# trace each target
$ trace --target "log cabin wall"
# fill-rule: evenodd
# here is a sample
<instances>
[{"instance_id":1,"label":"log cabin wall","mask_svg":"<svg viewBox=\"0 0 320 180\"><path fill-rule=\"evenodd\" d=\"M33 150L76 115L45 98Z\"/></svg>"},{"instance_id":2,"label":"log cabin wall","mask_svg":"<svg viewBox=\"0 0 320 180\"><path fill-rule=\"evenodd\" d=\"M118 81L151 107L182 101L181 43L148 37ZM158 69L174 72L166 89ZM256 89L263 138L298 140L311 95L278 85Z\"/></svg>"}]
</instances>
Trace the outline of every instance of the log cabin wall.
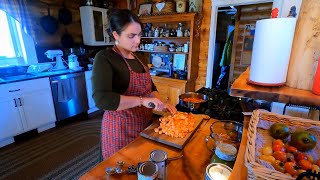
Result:
<instances>
[{"instance_id":1,"label":"log cabin wall","mask_svg":"<svg viewBox=\"0 0 320 180\"><path fill-rule=\"evenodd\" d=\"M200 45L199 60L199 64L198 77L196 81L195 91L205 86L206 82L207 67L208 55L209 41L210 33L211 13L211 0L203 0L202 17L200 37Z\"/></svg>"},{"instance_id":2,"label":"log cabin wall","mask_svg":"<svg viewBox=\"0 0 320 180\"><path fill-rule=\"evenodd\" d=\"M272 3L265 3L263 4L250 5L244 6L240 6L237 8L238 10L236 22L235 27L235 32L232 52L232 56L230 68L229 85L233 83L235 79L239 77L239 75L245 71L249 65L241 62L242 53L243 51L244 42L245 28L246 24L253 24L255 25L257 20L265 19L270 18L270 15L272 7ZM250 35L248 33L248 31L246 35ZM251 59L249 59L249 62L251 62Z\"/></svg>"}]
</instances>

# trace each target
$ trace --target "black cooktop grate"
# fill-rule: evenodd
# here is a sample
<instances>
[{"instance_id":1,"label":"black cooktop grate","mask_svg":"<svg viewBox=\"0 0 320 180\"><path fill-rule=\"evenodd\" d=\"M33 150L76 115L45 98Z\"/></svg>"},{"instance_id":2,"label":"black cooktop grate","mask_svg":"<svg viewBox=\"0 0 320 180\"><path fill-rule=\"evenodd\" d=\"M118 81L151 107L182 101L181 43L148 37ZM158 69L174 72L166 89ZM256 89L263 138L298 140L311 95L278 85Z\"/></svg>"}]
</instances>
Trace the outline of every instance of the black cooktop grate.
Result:
<instances>
[{"instance_id":1,"label":"black cooktop grate","mask_svg":"<svg viewBox=\"0 0 320 180\"><path fill-rule=\"evenodd\" d=\"M242 109L240 104L240 100L238 98L230 96L226 91L218 89L213 89L205 88L203 87L196 92L199 93L207 95L209 99L206 103L204 103L196 110L192 111L188 108L183 107L178 104L176 107L178 111L189 112L191 112L195 114L204 114L208 115L212 118L218 119L221 120L232 120L236 121L241 122L243 121L244 117L242 113Z\"/></svg>"}]
</instances>

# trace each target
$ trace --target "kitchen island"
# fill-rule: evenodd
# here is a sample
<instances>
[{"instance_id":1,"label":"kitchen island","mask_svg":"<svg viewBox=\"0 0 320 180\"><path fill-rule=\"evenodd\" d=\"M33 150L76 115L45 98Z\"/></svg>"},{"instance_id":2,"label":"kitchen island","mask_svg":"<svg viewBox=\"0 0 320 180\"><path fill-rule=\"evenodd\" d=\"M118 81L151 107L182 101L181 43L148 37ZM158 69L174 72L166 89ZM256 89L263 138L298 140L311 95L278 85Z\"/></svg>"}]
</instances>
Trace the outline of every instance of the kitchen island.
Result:
<instances>
[{"instance_id":1,"label":"kitchen island","mask_svg":"<svg viewBox=\"0 0 320 180\"><path fill-rule=\"evenodd\" d=\"M173 161L169 161L167 175L167 179L205 179L205 170L210 161L212 154L208 149L205 142L205 137L210 134L210 125L217 120L213 119L204 120L200 126L183 149L181 150L168 146L140 137L137 138L125 147L120 150L110 157L99 164L81 177L82 180L89 179L137 179L137 175L124 173L125 174L108 175L104 172L106 168L112 166L116 166L117 161L125 161L124 169L127 169L128 165L137 165L137 163L150 160L149 159L150 152L157 149L160 149L168 152L168 158L176 157L183 154L183 157ZM244 158L245 148L247 141L247 130L250 117L246 115L244 122L244 126L241 145L239 150L237 159L230 179L247 179L247 170L244 164Z\"/></svg>"}]
</instances>

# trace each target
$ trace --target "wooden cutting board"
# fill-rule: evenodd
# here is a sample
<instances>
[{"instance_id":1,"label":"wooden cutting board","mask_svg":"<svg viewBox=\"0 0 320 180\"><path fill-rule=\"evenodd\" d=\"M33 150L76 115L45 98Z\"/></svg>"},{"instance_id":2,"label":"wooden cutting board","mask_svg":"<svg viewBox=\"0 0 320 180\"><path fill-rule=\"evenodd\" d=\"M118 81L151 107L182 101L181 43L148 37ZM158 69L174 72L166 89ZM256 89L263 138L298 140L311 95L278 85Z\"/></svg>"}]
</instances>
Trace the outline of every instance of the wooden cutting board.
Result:
<instances>
[{"instance_id":1,"label":"wooden cutting board","mask_svg":"<svg viewBox=\"0 0 320 180\"><path fill-rule=\"evenodd\" d=\"M189 133L186 137L182 138L176 138L168 136L168 135L156 133L154 130L154 128L159 127L160 123L159 121L156 121L141 132L140 133L141 136L155 141L160 143L168 145L179 149L183 149L183 148L201 124L204 117L204 115L194 115L195 117L195 127L193 131Z\"/></svg>"}]
</instances>

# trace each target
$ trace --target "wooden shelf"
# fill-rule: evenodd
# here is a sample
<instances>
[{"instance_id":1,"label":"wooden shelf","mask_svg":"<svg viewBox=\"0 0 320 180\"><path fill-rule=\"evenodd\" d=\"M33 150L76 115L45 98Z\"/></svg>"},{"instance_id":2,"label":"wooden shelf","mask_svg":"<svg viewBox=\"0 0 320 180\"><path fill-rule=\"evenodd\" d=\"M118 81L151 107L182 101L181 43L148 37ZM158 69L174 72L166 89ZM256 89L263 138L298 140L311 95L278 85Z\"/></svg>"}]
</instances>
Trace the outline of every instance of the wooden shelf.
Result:
<instances>
[{"instance_id":1,"label":"wooden shelf","mask_svg":"<svg viewBox=\"0 0 320 180\"><path fill-rule=\"evenodd\" d=\"M250 72L249 68L244 72L236 79L231 88L230 93L231 96L242 97L248 97L248 98L264 100L271 102L291 103L293 104L315 106L320 106L320 96L315 95L310 91L292 88L286 86L278 87L267 87L254 85L246 83L248 78L249 78Z\"/></svg>"},{"instance_id":2,"label":"wooden shelf","mask_svg":"<svg viewBox=\"0 0 320 180\"><path fill-rule=\"evenodd\" d=\"M187 39L187 40L191 38L189 37L141 37L141 39Z\"/></svg>"},{"instance_id":3,"label":"wooden shelf","mask_svg":"<svg viewBox=\"0 0 320 180\"><path fill-rule=\"evenodd\" d=\"M163 51L155 51L143 50L139 50L136 52L143 52L154 53L158 53L173 54L188 54L190 53L181 52L177 52Z\"/></svg>"}]
</instances>

